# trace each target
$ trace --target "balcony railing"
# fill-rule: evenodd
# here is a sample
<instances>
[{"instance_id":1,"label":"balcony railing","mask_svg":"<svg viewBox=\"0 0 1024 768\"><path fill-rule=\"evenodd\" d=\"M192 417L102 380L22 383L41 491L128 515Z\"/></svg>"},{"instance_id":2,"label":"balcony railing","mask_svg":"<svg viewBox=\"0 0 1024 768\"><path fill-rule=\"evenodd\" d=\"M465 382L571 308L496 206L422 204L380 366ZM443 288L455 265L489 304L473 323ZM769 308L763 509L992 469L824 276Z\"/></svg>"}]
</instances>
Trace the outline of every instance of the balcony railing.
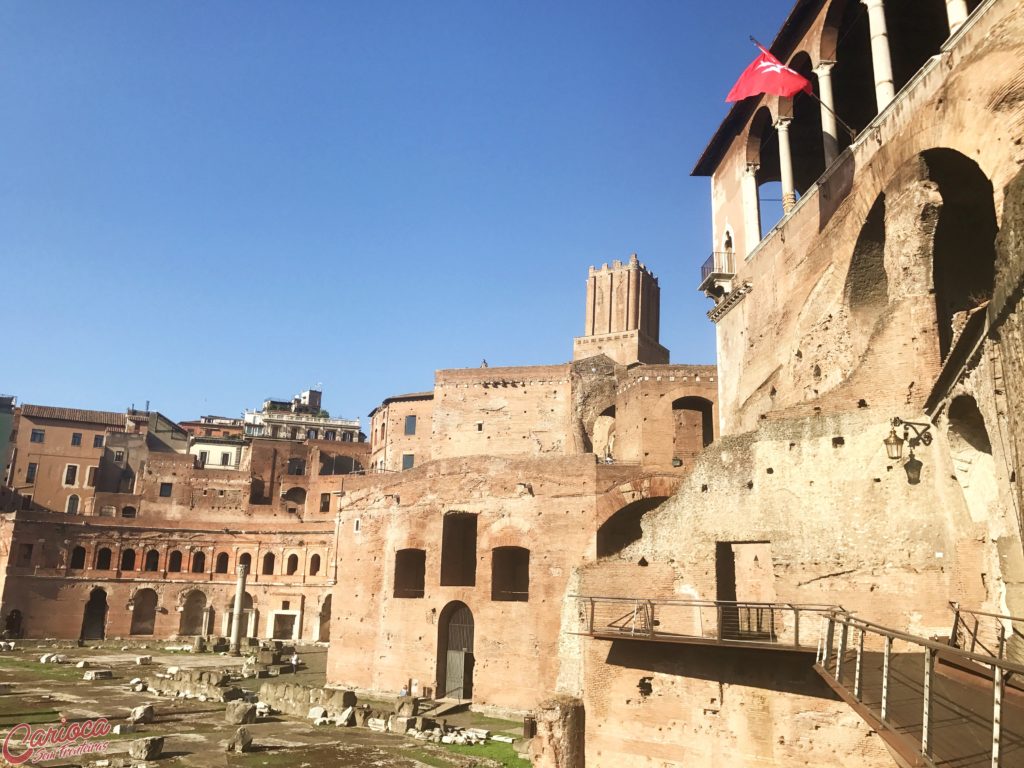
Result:
<instances>
[{"instance_id":1,"label":"balcony railing","mask_svg":"<svg viewBox=\"0 0 1024 768\"><path fill-rule=\"evenodd\" d=\"M770 646L814 652L821 642L822 617L841 609L834 605L774 603L699 600L680 600L576 596L585 634L604 639L632 639L668 642L765 647Z\"/></svg>"},{"instance_id":2,"label":"balcony railing","mask_svg":"<svg viewBox=\"0 0 1024 768\"><path fill-rule=\"evenodd\" d=\"M734 273L734 252L713 252L701 267L701 283L703 284L710 277L715 274L732 276Z\"/></svg>"}]
</instances>

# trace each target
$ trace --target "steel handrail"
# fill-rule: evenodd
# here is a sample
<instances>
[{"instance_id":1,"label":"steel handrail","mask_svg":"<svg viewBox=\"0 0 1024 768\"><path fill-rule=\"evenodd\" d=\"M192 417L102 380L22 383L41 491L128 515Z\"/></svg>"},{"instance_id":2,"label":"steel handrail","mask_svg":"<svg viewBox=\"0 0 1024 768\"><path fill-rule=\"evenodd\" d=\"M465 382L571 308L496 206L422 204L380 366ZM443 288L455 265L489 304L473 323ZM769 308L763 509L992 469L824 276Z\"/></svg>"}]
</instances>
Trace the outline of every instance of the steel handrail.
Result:
<instances>
[{"instance_id":1,"label":"steel handrail","mask_svg":"<svg viewBox=\"0 0 1024 768\"><path fill-rule=\"evenodd\" d=\"M671 605L687 607L742 607L787 608L797 610L833 611L840 613L846 613L842 606L831 604L766 602L724 601L700 599L685 600L667 599L654 599L630 597L612 597L581 595L569 595L570 599L606 602L620 602L625 603L646 602L656 605Z\"/></svg>"},{"instance_id":2,"label":"steel handrail","mask_svg":"<svg viewBox=\"0 0 1024 768\"><path fill-rule=\"evenodd\" d=\"M853 628L864 629L875 634L903 641L939 652L956 655L981 664L991 666L997 666L1008 672L1024 673L1024 664L1020 664L990 655L976 653L953 647L945 643L914 635L858 618L850 614L840 614L836 613L828 617L837 623ZM841 615L847 618L837 618Z\"/></svg>"},{"instance_id":3,"label":"steel handrail","mask_svg":"<svg viewBox=\"0 0 1024 768\"><path fill-rule=\"evenodd\" d=\"M961 614L968 614L976 616L980 616L999 619L1024 624L1024 617L1013 616L1011 615L988 612L965 608L955 601L949 601L950 608Z\"/></svg>"}]
</instances>

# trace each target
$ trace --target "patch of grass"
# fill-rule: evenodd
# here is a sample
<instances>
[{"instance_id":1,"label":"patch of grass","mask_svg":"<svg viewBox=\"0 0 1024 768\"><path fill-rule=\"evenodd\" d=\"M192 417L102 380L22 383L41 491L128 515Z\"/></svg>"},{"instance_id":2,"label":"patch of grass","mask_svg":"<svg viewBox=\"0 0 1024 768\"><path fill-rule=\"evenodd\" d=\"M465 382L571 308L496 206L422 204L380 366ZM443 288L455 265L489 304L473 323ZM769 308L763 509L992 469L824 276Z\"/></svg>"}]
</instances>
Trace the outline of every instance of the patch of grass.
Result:
<instances>
[{"instance_id":1,"label":"patch of grass","mask_svg":"<svg viewBox=\"0 0 1024 768\"><path fill-rule=\"evenodd\" d=\"M84 674L84 670L76 668L73 664L40 664L37 659L18 658L7 656L0 656L0 670L22 673L34 679L41 680L81 680Z\"/></svg>"},{"instance_id":2,"label":"patch of grass","mask_svg":"<svg viewBox=\"0 0 1024 768\"><path fill-rule=\"evenodd\" d=\"M16 711L5 711L0 717L0 728L10 728L21 723L27 723L32 725L50 723L58 723L60 718L59 713L53 709L34 709L24 710L24 705L19 702Z\"/></svg>"},{"instance_id":3,"label":"patch of grass","mask_svg":"<svg viewBox=\"0 0 1024 768\"><path fill-rule=\"evenodd\" d=\"M468 745L442 744L441 746L453 752L463 755L487 758L496 761L505 768L530 768L530 761L518 757L511 744L499 742L488 742L482 745Z\"/></svg>"},{"instance_id":4,"label":"patch of grass","mask_svg":"<svg viewBox=\"0 0 1024 768\"><path fill-rule=\"evenodd\" d=\"M417 748L418 749L404 749L394 750L401 756L425 764L434 768L452 768L453 763L443 758L425 750Z\"/></svg>"}]
</instances>

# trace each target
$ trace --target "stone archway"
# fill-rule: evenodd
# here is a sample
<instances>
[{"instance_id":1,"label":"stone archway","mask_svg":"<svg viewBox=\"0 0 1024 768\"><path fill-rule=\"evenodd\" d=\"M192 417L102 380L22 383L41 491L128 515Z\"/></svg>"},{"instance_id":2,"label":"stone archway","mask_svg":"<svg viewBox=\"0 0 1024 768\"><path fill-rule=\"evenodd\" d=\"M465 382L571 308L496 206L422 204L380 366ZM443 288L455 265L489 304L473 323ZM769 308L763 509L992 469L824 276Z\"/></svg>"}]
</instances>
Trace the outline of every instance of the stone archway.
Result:
<instances>
[{"instance_id":1,"label":"stone archway","mask_svg":"<svg viewBox=\"0 0 1024 768\"><path fill-rule=\"evenodd\" d=\"M152 589L145 588L138 591L132 599L132 613L130 629L130 635L154 635L158 598L157 593Z\"/></svg>"},{"instance_id":2,"label":"stone archway","mask_svg":"<svg viewBox=\"0 0 1024 768\"><path fill-rule=\"evenodd\" d=\"M200 590L192 590L187 594L183 602L178 635L195 636L207 634L207 616L208 612L207 603L207 596Z\"/></svg>"},{"instance_id":3,"label":"stone archway","mask_svg":"<svg viewBox=\"0 0 1024 768\"><path fill-rule=\"evenodd\" d=\"M84 640L105 640L105 625L108 607L106 591L100 588L93 588L84 609L81 637Z\"/></svg>"}]
</instances>

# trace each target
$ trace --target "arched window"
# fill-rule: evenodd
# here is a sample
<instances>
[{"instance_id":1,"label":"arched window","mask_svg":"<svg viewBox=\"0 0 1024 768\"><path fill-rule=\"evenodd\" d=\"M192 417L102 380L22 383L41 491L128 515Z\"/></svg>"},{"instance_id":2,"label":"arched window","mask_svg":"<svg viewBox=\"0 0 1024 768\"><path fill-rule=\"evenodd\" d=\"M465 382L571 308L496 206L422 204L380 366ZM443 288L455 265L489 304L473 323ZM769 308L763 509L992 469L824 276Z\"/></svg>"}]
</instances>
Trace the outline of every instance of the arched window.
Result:
<instances>
[{"instance_id":1,"label":"arched window","mask_svg":"<svg viewBox=\"0 0 1024 768\"><path fill-rule=\"evenodd\" d=\"M274 573L275 561L275 557L273 553L266 553L263 559L262 570L262 574L267 575L271 575Z\"/></svg>"},{"instance_id":2,"label":"arched window","mask_svg":"<svg viewBox=\"0 0 1024 768\"><path fill-rule=\"evenodd\" d=\"M217 555L215 563L215 572L225 574L228 572L229 560L229 556L226 552L222 552Z\"/></svg>"},{"instance_id":3,"label":"arched window","mask_svg":"<svg viewBox=\"0 0 1024 768\"><path fill-rule=\"evenodd\" d=\"M314 576L318 575L320 568L321 563L321 559L319 554L315 554L310 557L309 571L309 575Z\"/></svg>"},{"instance_id":4,"label":"arched window","mask_svg":"<svg viewBox=\"0 0 1024 768\"><path fill-rule=\"evenodd\" d=\"M238 560L238 566L245 566L250 574L252 573L252 558L251 554L247 553L243 553Z\"/></svg>"},{"instance_id":5,"label":"arched window","mask_svg":"<svg viewBox=\"0 0 1024 768\"><path fill-rule=\"evenodd\" d=\"M287 564L286 569L287 575L294 575L298 571L299 559L296 554L290 554L287 560Z\"/></svg>"},{"instance_id":6,"label":"arched window","mask_svg":"<svg viewBox=\"0 0 1024 768\"><path fill-rule=\"evenodd\" d=\"M75 569L85 569L85 564L86 552L84 547L76 546L72 551L70 562L70 568Z\"/></svg>"},{"instance_id":7,"label":"arched window","mask_svg":"<svg viewBox=\"0 0 1024 768\"><path fill-rule=\"evenodd\" d=\"M73 494L68 497L67 504L67 514L77 514L79 509L79 502L80 500L78 495Z\"/></svg>"},{"instance_id":8,"label":"arched window","mask_svg":"<svg viewBox=\"0 0 1024 768\"><path fill-rule=\"evenodd\" d=\"M135 518L137 515L136 508L131 506L127 506L122 509L121 517L126 518Z\"/></svg>"},{"instance_id":9,"label":"arched window","mask_svg":"<svg viewBox=\"0 0 1024 768\"><path fill-rule=\"evenodd\" d=\"M135 567L136 555L134 549L128 549L123 551L121 557L120 570L125 571L134 571Z\"/></svg>"},{"instance_id":10,"label":"arched window","mask_svg":"<svg viewBox=\"0 0 1024 768\"><path fill-rule=\"evenodd\" d=\"M201 551L197 551L193 553L191 568L191 572L196 573L203 573L205 569L205 554Z\"/></svg>"},{"instance_id":11,"label":"arched window","mask_svg":"<svg viewBox=\"0 0 1024 768\"><path fill-rule=\"evenodd\" d=\"M108 570L111 568L112 554L111 549L104 547L97 552L95 569L102 570Z\"/></svg>"},{"instance_id":12,"label":"arched window","mask_svg":"<svg viewBox=\"0 0 1024 768\"><path fill-rule=\"evenodd\" d=\"M182 569L182 552L175 550L169 554L168 563L168 572L180 572Z\"/></svg>"},{"instance_id":13,"label":"arched window","mask_svg":"<svg viewBox=\"0 0 1024 768\"><path fill-rule=\"evenodd\" d=\"M154 572L158 570L159 566L159 553L155 550L150 550L145 554L144 565L144 571Z\"/></svg>"}]
</instances>

